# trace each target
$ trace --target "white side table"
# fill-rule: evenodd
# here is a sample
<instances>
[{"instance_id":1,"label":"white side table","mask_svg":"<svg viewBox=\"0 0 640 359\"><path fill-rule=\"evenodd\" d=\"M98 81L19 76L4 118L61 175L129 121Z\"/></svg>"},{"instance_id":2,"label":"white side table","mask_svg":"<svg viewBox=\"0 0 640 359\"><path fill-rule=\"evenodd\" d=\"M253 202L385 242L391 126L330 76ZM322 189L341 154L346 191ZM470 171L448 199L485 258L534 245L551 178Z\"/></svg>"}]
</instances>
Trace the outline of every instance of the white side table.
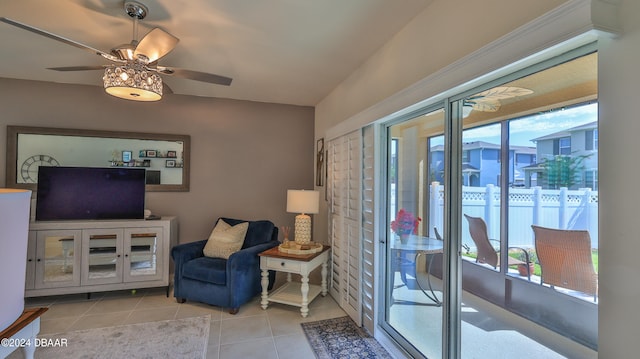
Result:
<instances>
[{"instance_id":1,"label":"white side table","mask_svg":"<svg viewBox=\"0 0 640 359\"><path fill-rule=\"evenodd\" d=\"M259 254L260 258L260 267L262 271L262 277L261 284L262 286L261 307L266 310L269 302L274 302L301 307L300 310L302 317L307 317L309 312L308 305L319 293L326 297L327 291L327 269L330 250L330 247L325 245L321 252L306 255L290 254L279 251L277 246ZM268 270L273 270L287 273L287 283L268 294ZM320 286L309 284L309 274L319 266L322 266L321 273L322 278ZM292 282L291 278L291 274L301 274L301 283Z\"/></svg>"}]
</instances>

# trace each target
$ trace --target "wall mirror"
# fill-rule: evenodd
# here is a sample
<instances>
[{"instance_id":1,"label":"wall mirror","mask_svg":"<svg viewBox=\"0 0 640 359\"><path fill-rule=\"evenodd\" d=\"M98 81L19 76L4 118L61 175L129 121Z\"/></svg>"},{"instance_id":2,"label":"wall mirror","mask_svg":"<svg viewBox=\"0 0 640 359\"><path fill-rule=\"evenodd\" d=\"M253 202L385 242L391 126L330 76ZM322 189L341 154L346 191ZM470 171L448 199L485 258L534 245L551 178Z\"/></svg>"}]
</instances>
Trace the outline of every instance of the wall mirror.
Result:
<instances>
[{"instance_id":1,"label":"wall mirror","mask_svg":"<svg viewBox=\"0 0 640 359\"><path fill-rule=\"evenodd\" d=\"M189 191L190 139L188 135L86 130L17 126L7 126L6 187L37 190L37 175L39 166L101 167L143 167L146 171L146 191Z\"/></svg>"}]
</instances>

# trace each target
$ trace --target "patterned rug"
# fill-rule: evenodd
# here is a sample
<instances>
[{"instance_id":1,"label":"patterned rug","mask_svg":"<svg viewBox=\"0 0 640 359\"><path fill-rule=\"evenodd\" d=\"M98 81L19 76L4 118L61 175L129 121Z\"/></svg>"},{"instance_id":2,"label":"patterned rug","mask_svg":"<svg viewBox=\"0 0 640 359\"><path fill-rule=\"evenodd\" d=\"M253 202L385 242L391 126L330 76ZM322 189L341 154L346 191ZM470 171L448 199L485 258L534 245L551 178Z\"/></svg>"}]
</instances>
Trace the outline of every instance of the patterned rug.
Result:
<instances>
[{"instance_id":1,"label":"patterned rug","mask_svg":"<svg viewBox=\"0 0 640 359\"><path fill-rule=\"evenodd\" d=\"M384 348L372 337L362 329L358 327L350 318L344 317L305 323L300 323L312 348L319 359L358 358L392 358Z\"/></svg>"},{"instance_id":2,"label":"patterned rug","mask_svg":"<svg viewBox=\"0 0 640 359\"><path fill-rule=\"evenodd\" d=\"M93 359L136 358L155 359L162 358L173 359L182 358L186 359L205 358L210 328L210 316L204 316L181 319L151 322L54 334L38 335L39 341L49 344L45 346L39 345L35 352L35 359L61 359L89 358ZM7 357L9 359L25 357L19 348Z\"/></svg>"}]
</instances>

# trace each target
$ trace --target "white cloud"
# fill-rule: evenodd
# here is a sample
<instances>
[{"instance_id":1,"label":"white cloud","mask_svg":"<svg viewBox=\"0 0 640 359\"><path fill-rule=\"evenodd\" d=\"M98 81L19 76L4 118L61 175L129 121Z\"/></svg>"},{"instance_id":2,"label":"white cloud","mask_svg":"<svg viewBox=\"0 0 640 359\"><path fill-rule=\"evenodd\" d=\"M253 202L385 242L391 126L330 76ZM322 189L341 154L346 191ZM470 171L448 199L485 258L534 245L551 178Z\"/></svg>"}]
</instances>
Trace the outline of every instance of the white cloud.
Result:
<instances>
[{"instance_id":1,"label":"white cloud","mask_svg":"<svg viewBox=\"0 0 640 359\"><path fill-rule=\"evenodd\" d=\"M562 109L529 116L521 119L514 120L509 123L510 129L510 140L512 145L531 146L536 146L530 140L574 127L597 120L597 103L565 109ZM501 131L499 124L493 124L470 129L465 131L463 138L464 142L482 141L499 144Z\"/></svg>"},{"instance_id":2,"label":"white cloud","mask_svg":"<svg viewBox=\"0 0 640 359\"><path fill-rule=\"evenodd\" d=\"M566 109L567 110L558 110L528 117L520 120L510 122L510 131L512 135L517 134L526 133L531 135L529 139L540 137L597 120L597 104L589 104L589 105Z\"/></svg>"}]
</instances>

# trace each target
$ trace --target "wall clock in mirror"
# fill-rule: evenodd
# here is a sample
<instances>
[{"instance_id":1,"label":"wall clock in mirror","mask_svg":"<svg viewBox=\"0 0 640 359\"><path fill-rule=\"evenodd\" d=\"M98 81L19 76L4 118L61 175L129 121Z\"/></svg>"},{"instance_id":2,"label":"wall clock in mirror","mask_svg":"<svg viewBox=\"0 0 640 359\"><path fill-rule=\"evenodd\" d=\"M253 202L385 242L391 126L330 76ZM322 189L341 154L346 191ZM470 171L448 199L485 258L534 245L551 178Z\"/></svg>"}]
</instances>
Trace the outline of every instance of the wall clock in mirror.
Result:
<instances>
[{"instance_id":1,"label":"wall clock in mirror","mask_svg":"<svg viewBox=\"0 0 640 359\"><path fill-rule=\"evenodd\" d=\"M60 166L60 163L54 158L48 155L41 154L28 157L21 165L21 176L24 183L37 183L38 175L38 170L39 166Z\"/></svg>"}]
</instances>

